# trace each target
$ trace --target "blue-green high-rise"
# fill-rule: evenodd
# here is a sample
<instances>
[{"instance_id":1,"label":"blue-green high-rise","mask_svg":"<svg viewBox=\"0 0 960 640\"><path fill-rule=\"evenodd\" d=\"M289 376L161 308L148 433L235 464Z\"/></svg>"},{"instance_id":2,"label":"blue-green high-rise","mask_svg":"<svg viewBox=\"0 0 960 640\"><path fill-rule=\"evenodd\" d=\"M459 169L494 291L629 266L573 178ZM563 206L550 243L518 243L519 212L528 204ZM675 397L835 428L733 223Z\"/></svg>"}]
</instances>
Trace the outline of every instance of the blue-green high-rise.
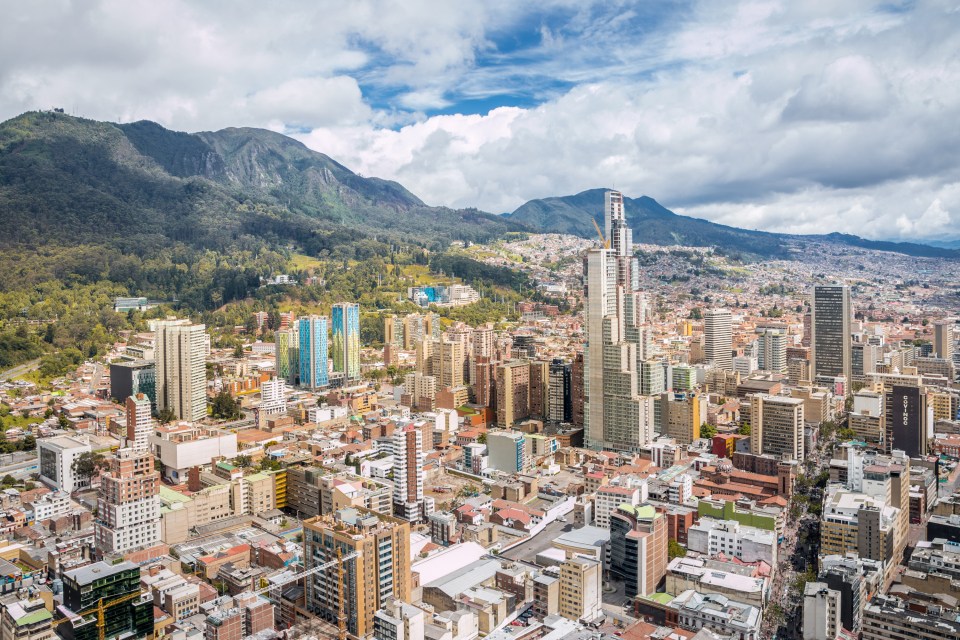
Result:
<instances>
[{"instance_id":1,"label":"blue-green high-rise","mask_svg":"<svg viewBox=\"0 0 960 640\"><path fill-rule=\"evenodd\" d=\"M360 348L359 305L355 303L339 303L332 306L332 330L333 370L344 374L345 378L349 380L355 380L360 378L360 363L359 354Z\"/></svg>"},{"instance_id":2,"label":"blue-green high-rise","mask_svg":"<svg viewBox=\"0 0 960 640\"><path fill-rule=\"evenodd\" d=\"M328 319L324 316L310 316L299 319L299 360L300 384L313 389L325 387L329 385L328 368Z\"/></svg>"}]
</instances>

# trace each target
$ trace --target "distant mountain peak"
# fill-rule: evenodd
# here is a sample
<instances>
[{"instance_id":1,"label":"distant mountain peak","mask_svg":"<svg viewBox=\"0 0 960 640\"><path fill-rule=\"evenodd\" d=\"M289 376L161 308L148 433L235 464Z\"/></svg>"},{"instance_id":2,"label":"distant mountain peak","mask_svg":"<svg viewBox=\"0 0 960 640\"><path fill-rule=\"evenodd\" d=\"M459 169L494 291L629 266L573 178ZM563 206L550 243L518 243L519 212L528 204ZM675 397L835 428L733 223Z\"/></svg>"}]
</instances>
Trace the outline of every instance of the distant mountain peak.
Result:
<instances>
[{"instance_id":1,"label":"distant mountain peak","mask_svg":"<svg viewBox=\"0 0 960 640\"><path fill-rule=\"evenodd\" d=\"M817 240L876 250L897 252L915 256L960 259L960 251L914 243L872 241L848 234L836 233L801 236L737 228L674 213L649 196L631 198L624 195L624 203L627 220L634 233L634 242L661 245L711 246L725 253L745 254L761 257L790 257L789 243L806 240ZM505 217L538 232L567 233L592 238L595 234L591 218L602 224L605 188L593 188L573 195L542 198L529 201Z\"/></svg>"}]
</instances>

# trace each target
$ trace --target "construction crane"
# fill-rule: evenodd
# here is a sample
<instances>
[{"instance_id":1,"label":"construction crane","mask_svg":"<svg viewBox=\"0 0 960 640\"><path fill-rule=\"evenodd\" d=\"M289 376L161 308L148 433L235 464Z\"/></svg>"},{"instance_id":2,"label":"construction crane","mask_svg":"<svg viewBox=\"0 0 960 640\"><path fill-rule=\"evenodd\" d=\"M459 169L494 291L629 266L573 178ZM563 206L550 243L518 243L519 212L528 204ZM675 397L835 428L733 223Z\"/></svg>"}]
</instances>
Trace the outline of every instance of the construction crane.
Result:
<instances>
[{"instance_id":1,"label":"construction crane","mask_svg":"<svg viewBox=\"0 0 960 640\"><path fill-rule=\"evenodd\" d=\"M602 245L604 249L609 249L610 243L609 245L609 240L604 238L603 234L595 218L591 217L591 221L593 224L597 232Z\"/></svg>"},{"instance_id":2,"label":"construction crane","mask_svg":"<svg viewBox=\"0 0 960 640\"><path fill-rule=\"evenodd\" d=\"M104 602L105 598L100 598L95 606L75 613L75 617L68 617L53 621L50 626L55 627L65 622L72 622L84 616L96 613L99 640L105 640L105 636L106 632L105 613L108 608L141 597L142 593L138 591L115 599Z\"/></svg>"},{"instance_id":3,"label":"construction crane","mask_svg":"<svg viewBox=\"0 0 960 640\"><path fill-rule=\"evenodd\" d=\"M354 551L344 556L339 548L337 551L337 559L313 567L297 574L283 578L267 586L252 592L258 595L262 595L274 589L296 581L300 579L330 568L339 563L342 567L345 562L361 556L361 552Z\"/></svg>"}]
</instances>

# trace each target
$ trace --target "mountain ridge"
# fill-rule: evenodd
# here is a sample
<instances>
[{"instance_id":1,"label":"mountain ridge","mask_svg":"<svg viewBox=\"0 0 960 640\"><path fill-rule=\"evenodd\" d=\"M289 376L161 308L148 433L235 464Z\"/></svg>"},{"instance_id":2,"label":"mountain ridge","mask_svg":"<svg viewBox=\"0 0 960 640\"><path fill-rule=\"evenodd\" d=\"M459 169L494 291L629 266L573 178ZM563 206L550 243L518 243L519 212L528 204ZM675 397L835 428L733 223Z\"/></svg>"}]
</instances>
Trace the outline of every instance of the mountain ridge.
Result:
<instances>
[{"instance_id":1,"label":"mountain ridge","mask_svg":"<svg viewBox=\"0 0 960 640\"><path fill-rule=\"evenodd\" d=\"M870 240L849 234L838 233L801 235L752 230L720 224L703 219L674 213L649 196L636 198L624 197L625 214L629 225L634 232L634 242L662 245L711 246L723 252L747 254L765 258L790 256L790 243L798 241L820 241L881 251L891 251L913 256L960 259L960 250L950 247L935 246L918 243ZM551 233L569 233L588 238L595 237L596 233L591 218L603 227L603 205L605 188L593 188L572 195L547 197L528 201L504 217L538 232Z\"/></svg>"}]
</instances>

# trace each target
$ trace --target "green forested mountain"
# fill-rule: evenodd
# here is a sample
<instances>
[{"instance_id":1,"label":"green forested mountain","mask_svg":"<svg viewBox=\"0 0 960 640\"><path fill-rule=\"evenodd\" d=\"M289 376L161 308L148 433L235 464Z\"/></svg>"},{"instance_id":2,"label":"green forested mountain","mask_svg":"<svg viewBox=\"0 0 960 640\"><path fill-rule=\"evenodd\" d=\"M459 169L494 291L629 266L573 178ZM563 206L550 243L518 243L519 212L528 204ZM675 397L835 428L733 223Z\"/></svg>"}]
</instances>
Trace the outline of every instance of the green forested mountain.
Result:
<instances>
[{"instance_id":1,"label":"green forested mountain","mask_svg":"<svg viewBox=\"0 0 960 640\"><path fill-rule=\"evenodd\" d=\"M462 211L429 207L397 183L358 176L332 159L280 134L258 129L233 129L195 134L172 132L150 121L121 125L72 117L61 113L30 112L0 124L0 213L7 231L0 240L3 246L32 244L51 241L100 243L134 236L154 242L171 241L209 248L228 246L244 235L316 245L317 251L328 247L321 241L310 242L313 235L348 230L395 240L438 241L453 239L483 240L514 226L503 218L470 210Z\"/></svg>"},{"instance_id":2,"label":"green forested mountain","mask_svg":"<svg viewBox=\"0 0 960 640\"><path fill-rule=\"evenodd\" d=\"M33 290L43 282L60 282L72 286L108 281L131 293L163 300L176 300L187 309L209 309L246 296L259 285L260 277L286 270L292 251L327 260L363 260L402 251L409 255L424 248L439 249L453 240L485 241L519 226L501 217L476 211L429 207L397 183L358 175L328 157L280 134L258 129L237 129L191 134L171 131L149 121L120 125L73 117L57 112L29 112L0 124L0 291Z\"/></svg>"},{"instance_id":3,"label":"green forested mountain","mask_svg":"<svg viewBox=\"0 0 960 640\"><path fill-rule=\"evenodd\" d=\"M788 243L803 239L829 242L876 250L897 252L915 256L960 258L960 250L918 244L867 240L856 236L835 233L826 235L800 236L743 229L719 224L697 218L675 214L650 197L644 196L638 198L625 197L625 209L627 220L633 232L634 242L660 245L713 246L724 252L766 257L789 257ZM538 232L569 233L585 237L595 237L596 232L591 221L592 217L603 227L604 189L591 189L571 196L553 197L529 201L505 217Z\"/></svg>"}]
</instances>

